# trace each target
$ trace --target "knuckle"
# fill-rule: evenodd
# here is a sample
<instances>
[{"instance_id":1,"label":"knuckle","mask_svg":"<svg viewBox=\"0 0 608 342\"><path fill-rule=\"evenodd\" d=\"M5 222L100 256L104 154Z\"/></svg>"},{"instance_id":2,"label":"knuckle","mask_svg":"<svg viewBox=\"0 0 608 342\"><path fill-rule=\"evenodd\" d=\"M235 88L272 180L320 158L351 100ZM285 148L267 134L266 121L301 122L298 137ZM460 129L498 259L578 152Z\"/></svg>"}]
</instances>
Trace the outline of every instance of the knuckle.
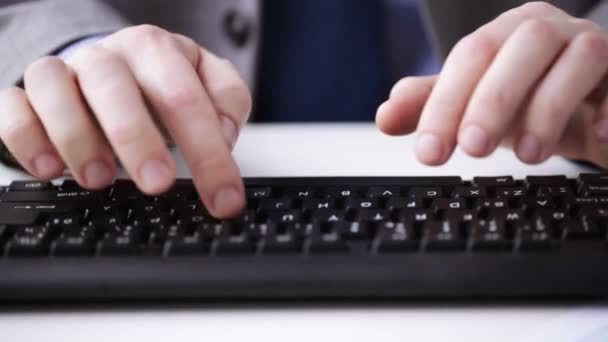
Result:
<instances>
[{"instance_id":1,"label":"knuckle","mask_svg":"<svg viewBox=\"0 0 608 342\"><path fill-rule=\"evenodd\" d=\"M586 57L593 60L598 62L602 62L608 59L608 41L604 35L598 33L592 32L586 32L581 34L575 40L578 47Z\"/></svg>"},{"instance_id":2,"label":"knuckle","mask_svg":"<svg viewBox=\"0 0 608 342\"><path fill-rule=\"evenodd\" d=\"M226 109L232 114L237 115L241 115L246 114L250 112L252 108L252 99L249 91L245 85L240 82L232 82L223 86L218 90L218 96L227 100L224 102L230 106Z\"/></svg>"},{"instance_id":3,"label":"knuckle","mask_svg":"<svg viewBox=\"0 0 608 342\"><path fill-rule=\"evenodd\" d=\"M53 56L46 56L37 60L30 65L26 70L24 76L25 83L30 83L27 81L39 81L42 79L47 77L46 75L57 73L65 70L65 65L63 61L57 57Z\"/></svg>"},{"instance_id":4,"label":"knuckle","mask_svg":"<svg viewBox=\"0 0 608 342\"><path fill-rule=\"evenodd\" d=\"M530 14L542 14L551 13L556 11L555 7L549 3L544 1L531 1L533 2L528 2L516 9L521 13Z\"/></svg>"},{"instance_id":5,"label":"knuckle","mask_svg":"<svg viewBox=\"0 0 608 342\"><path fill-rule=\"evenodd\" d=\"M117 54L96 44L95 44L79 49L74 57L74 68L81 72L87 72L99 70L99 68L116 62L118 58Z\"/></svg>"},{"instance_id":6,"label":"knuckle","mask_svg":"<svg viewBox=\"0 0 608 342\"><path fill-rule=\"evenodd\" d=\"M213 179L213 178L217 179L226 177L228 175L232 175L233 163L228 155L226 155L219 153L214 153L214 154L206 156L194 161L192 169L193 173L197 175L201 175L204 177ZM213 186L213 183L208 185Z\"/></svg>"},{"instance_id":7,"label":"knuckle","mask_svg":"<svg viewBox=\"0 0 608 342\"><path fill-rule=\"evenodd\" d=\"M520 27L521 33L529 35L532 37L538 38L544 41L552 41L558 39L558 34L553 25L550 21L540 18L532 18L534 19L529 19L523 22Z\"/></svg>"},{"instance_id":8,"label":"knuckle","mask_svg":"<svg viewBox=\"0 0 608 342\"><path fill-rule=\"evenodd\" d=\"M174 86L176 87L171 87L162 95L161 100L163 107L174 115L182 110L180 109L189 108L199 103L200 103L201 94L191 87L185 86Z\"/></svg>"},{"instance_id":9,"label":"knuckle","mask_svg":"<svg viewBox=\"0 0 608 342\"><path fill-rule=\"evenodd\" d=\"M480 108L485 111L489 109L498 115L505 113L509 110L513 102L509 91L503 87L500 87L492 89L486 89L482 90L476 98L475 104Z\"/></svg>"},{"instance_id":10,"label":"knuckle","mask_svg":"<svg viewBox=\"0 0 608 342\"><path fill-rule=\"evenodd\" d=\"M477 31L465 37L456 45L455 50L465 58L471 60L488 60L494 57L498 50L498 44L486 28Z\"/></svg>"},{"instance_id":11,"label":"knuckle","mask_svg":"<svg viewBox=\"0 0 608 342\"><path fill-rule=\"evenodd\" d=\"M107 127L106 132L109 141L118 148L124 148L128 147L133 146L140 143L144 140L144 133L141 128L141 125L121 123L118 123Z\"/></svg>"},{"instance_id":12,"label":"knuckle","mask_svg":"<svg viewBox=\"0 0 608 342\"><path fill-rule=\"evenodd\" d=\"M143 24L126 29L125 32L128 38L128 40L134 44L145 44L143 45L151 44L155 45L160 43L164 43L172 39L172 35L167 31L157 26L148 24Z\"/></svg>"},{"instance_id":13,"label":"knuckle","mask_svg":"<svg viewBox=\"0 0 608 342\"><path fill-rule=\"evenodd\" d=\"M61 150L70 151L74 149L78 146L83 146L83 143L90 140L90 139L83 130L73 129L65 129L61 130L58 130L54 132L49 132L51 139L57 147Z\"/></svg>"}]
</instances>

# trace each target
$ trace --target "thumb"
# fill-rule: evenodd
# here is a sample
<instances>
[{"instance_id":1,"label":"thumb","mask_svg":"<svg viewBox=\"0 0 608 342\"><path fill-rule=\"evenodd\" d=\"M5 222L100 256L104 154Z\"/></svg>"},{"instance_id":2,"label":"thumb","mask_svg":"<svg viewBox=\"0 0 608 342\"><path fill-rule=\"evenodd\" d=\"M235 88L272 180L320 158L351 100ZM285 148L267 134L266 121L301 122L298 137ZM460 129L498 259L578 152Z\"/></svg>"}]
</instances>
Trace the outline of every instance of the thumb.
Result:
<instances>
[{"instance_id":1,"label":"thumb","mask_svg":"<svg viewBox=\"0 0 608 342\"><path fill-rule=\"evenodd\" d=\"M403 135L408 134L414 131L418 123L418 121L424 107L437 80L437 75L432 76L418 77L406 77L396 83L391 92L389 98L386 102L379 106L376 116L376 126L383 132L390 135Z\"/></svg>"}]
</instances>

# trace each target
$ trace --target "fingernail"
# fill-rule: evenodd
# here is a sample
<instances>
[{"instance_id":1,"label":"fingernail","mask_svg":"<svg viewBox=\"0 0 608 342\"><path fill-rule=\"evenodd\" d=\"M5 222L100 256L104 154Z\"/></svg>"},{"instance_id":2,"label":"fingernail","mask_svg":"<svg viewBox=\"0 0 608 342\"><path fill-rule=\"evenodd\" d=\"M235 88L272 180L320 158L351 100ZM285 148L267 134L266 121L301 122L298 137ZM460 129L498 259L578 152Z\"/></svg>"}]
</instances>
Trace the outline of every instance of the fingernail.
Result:
<instances>
[{"instance_id":1,"label":"fingernail","mask_svg":"<svg viewBox=\"0 0 608 342\"><path fill-rule=\"evenodd\" d=\"M608 119L603 119L594 125L594 131L597 138L602 142L608 142Z\"/></svg>"},{"instance_id":2,"label":"fingernail","mask_svg":"<svg viewBox=\"0 0 608 342\"><path fill-rule=\"evenodd\" d=\"M237 128L233 121L230 119L224 116L221 117L221 122L223 133L225 140L230 148L233 148L236 143L237 135Z\"/></svg>"},{"instance_id":3,"label":"fingernail","mask_svg":"<svg viewBox=\"0 0 608 342\"><path fill-rule=\"evenodd\" d=\"M444 147L442 142L436 135L427 133L422 133L418 138L416 144L416 152L419 160L426 164L437 164L441 162L444 154Z\"/></svg>"},{"instance_id":4,"label":"fingernail","mask_svg":"<svg viewBox=\"0 0 608 342\"><path fill-rule=\"evenodd\" d=\"M520 140L516 150L519 158L523 161L529 163L534 163L539 161L541 154L541 146L539 140L535 137L530 134L526 135Z\"/></svg>"},{"instance_id":5,"label":"fingernail","mask_svg":"<svg viewBox=\"0 0 608 342\"><path fill-rule=\"evenodd\" d=\"M92 161L85 166L83 176L85 182L88 187L95 188L101 188L108 185L112 182L113 178L112 172L110 168L105 162L101 161Z\"/></svg>"},{"instance_id":6,"label":"fingernail","mask_svg":"<svg viewBox=\"0 0 608 342\"><path fill-rule=\"evenodd\" d=\"M43 178L47 178L52 176L59 172L59 170L62 166L62 163L54 153L46 152L40 155L34 159L33 166L36 175Z\"/></svg>"},{"instance_id":7,"label":"fingernail","mask_svg":"<svg viewBox=\"0 0 608 342\"><path fill-rule=\"evenodd\" d=\"M156 192L161 191L165 187L169 180L170 176L170 169L166 162L159 160L147 160L143 165L140 172L140 176L144 186L148 192Z\"/></svg>"},{"instance_id":8,"label":"fingernail","mask_svg":"<svg viewBox=\"0 0 608 342\"><path fill-rule=\"evenodd\" d=\"M244 204L243 202L244 200L242 195L235 188L231 186L227 186L216 193L213 200L213 204L216 215L224 217L230 215L237 214L242 208Z\"/></svg>"},{"instance_id":9,"label":"fingernail","mask_svg":"<svg viewBox=\"0 0 608 342\"><path fill-rule=\"evenodd\" d=\"M487 153L489 142L488 136L485 131L476 125L471 125L466 127L461 136L461 140L459 142L464 151L470 154L477 156L482 156Z\"/></svg>"}]
</instances>

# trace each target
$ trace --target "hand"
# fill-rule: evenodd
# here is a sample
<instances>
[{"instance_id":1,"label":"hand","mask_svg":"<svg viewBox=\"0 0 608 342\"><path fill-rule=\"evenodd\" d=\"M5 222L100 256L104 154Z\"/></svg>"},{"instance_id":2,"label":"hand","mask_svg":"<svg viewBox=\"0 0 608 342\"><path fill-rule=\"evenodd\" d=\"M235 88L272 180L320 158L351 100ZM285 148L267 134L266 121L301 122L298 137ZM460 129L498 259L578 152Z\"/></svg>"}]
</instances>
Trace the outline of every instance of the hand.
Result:
<instances>
[{"instance_id":1,"label":"hand","mask_svg":"<svg viewBox=\"0 0 608 342\"><path fill-rule=\"evenodd\" d=\"M590 21L576 18L546 3L537 2L528 4L505 13L460 41L450 54L439 76L405 78L395 85L388 101L379 107L376 121L381 130L392 135L407 134L417 129L416 155L421 162L431 165L439 165L447 162L457 143L466 154L476 157L488 156L501 144L513 147L519 159L527 163L540 163L553 154L576 159L584 159L608 168L608 101L606 95L606 74L608 70L608 35L597 25Z\"/></svg>"},{"instance_id":2,"label":"hand","mask_svg":"<svg viewBox=\"0 0 608 342\"><path fill-rule=\"evenodd\" d=\"M119 158L128 173L142 191L150 195L162 193L172 185L176 175L175 164L159 127L166 129L184 156L202 200L214 216L223 217L235 216L245 205L244 187L231 153L240 129L245 123L251 108L251 98L247 87L231 64L200 47L191 39L147 25L125 29L80 49L66 63L55 57L45 57L35 62L27 69L24 79L25 90L16 87L0 91L0 137L21 165L33 175L45 179L59 176L67 165L79 184L88 189L98 189L111 184L116 172L115 155Z\"/></svg>"}]
</instances>

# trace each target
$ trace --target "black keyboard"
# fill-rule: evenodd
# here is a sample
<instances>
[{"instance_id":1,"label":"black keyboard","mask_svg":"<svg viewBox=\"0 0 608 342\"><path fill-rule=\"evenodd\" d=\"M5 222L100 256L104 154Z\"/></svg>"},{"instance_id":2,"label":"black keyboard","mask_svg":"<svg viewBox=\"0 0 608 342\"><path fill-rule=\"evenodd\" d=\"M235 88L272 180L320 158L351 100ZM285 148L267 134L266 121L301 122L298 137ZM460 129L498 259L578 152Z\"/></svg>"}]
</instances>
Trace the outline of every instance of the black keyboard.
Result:
<instances>
[{"instance_id":1,"label":"black keyboard","mask_svg":"<svg viewBox=\"0 0 608 342\"><path fill-rule=\"evenodd\" d=\"M0 301L43 299L165 299L390 298L532 298L597 297L608 296L608 174L584 174L573 180L562 176L537 176L518 181L510 177L480 177L465 181L458 177L360 178L294 178L246 179L248 206L239 218L221 221L211 217L201 203L190 180L178 180L170 191L158 197L143 196L130 181L118 180L108 190L88 192L69 179L60 184L32 181L16 181L0 191Z\"/></svg>"}]
</instances>

